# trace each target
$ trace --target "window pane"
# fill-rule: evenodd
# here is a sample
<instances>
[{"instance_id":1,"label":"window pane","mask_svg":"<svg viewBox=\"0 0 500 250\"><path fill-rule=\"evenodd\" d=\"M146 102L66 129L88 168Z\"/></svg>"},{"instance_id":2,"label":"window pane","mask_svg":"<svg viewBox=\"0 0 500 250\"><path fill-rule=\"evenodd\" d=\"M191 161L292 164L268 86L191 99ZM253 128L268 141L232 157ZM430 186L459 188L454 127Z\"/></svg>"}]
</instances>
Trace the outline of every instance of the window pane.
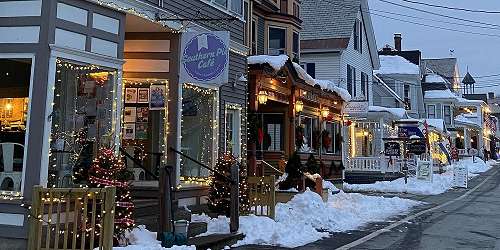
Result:
<instances>
[{"instance_id":1,"label":"window pane","mask_svg":"<svg viewBox=\"0 0 500 250\"><path fill-rule=\"evenodd\" d=\"M375 125L374 123L364 123L363 122L355 124L354 131L355 149L354 147L355 152L355 156L360 157L368 157L374 155L374 144L373 146L374 141Z\"/></svg>"},{"instance_id":2,"label":"window pane","mask_svg":"<svg viewBox=\"0 0 500 250\"><path fill-rule=\"evenodd\" d=\"M300 122L297 122L298 126L296 130L297 147L299 152L314 152L319 149L319 141L320 137L319 124L318 119L305 116L300 116Z\"/></svg>"},{"instance_id":3,"label":"window pane","mask_svg":"<svg viewBox=\"0 0 500 250\"><path fill-rule=\"evenodd\" d=\"M215 91L211 89L185 84L182 91L182 129L181 149L183 153L210 167L215 164L214 153L214 144L215 136L214 132L215 100ZM190 160L182 158L180 169L181 176L189 177L192 176L209 176L209 171Z\"/></svg>"},{"instance_id":4,"label":"window pane","mask_svg":"<svg viewBox=\"0 0 500 250\"><path fill-rule=\"evenodd\" d=\"M49 168L49 186L66 187L72 186L74 177L78 183L87 181L80 174L85 173L101 148L110 146L114 144L113 103L116 84L116 71L83 64L77 64L60 60L57 64L57 70L54 94L54 103L52 116L51 153Z\"/></svg>"},{"instance_id":5,"label":"window pane","mask_svg":"<svg viewBox=\"0 0 500 250\"><path fill-rule=\"evenodd\" d=\"M227 0L213 0L215 3L224 7L227 7Z\"/></svg>"},{"instance_id":6,"label":"window pane","mask_svg":"<svg viewBox=\"0 0 500 250\"><path fill-rule=\"evenodd\" d=\"M31 73L31 59L0 59L0 190L17 192L21 192L22 173L24 162L24 154L26 130L26 124L29 100L29 93Z\"/></svg>"},{"instance_id":7,"label":"window pane","mask_svg":"<svg viewBox=\"0 0 500 250\"><path fill-rule=\"evenodd\" d=\"M293 33L293 51L296 57L297 56L298 58L299 50L299 34L297 33Z\"/></svg>"},{"instance_id":8,"label":"window pane","mask_svg":"<svg viewBox=\"0 0 500 250\"><path fill-rule=\"evenodd\" d=\"M242 14L242 0L231 0L231 10L236 13L241 14Z\"/></svg>"},{"instance_id":9,"label":"window pane","mask_svg":"<svg viewBox=\"0 0 500 250\"><path fill-rule=\"evenodd\" d=\"M270 27L269 30L269 54L274 55L282 54L286 53L286 46L285 42L286 36L286 31L285 29L275 28Z\"/></svg>"},{"instance_id":10,"label":"window pane","mask_svg":"<svg viewBox=\"0 0 500 250\"><path fill-rule=\"evenodd\" d=\"M284 116L281 114L263 114L261 117L261 121L262 127L258 130L262 131L262 138L259 138L259 149L266 151L283 151L284 135Z\"/></svg>"},{"instance_id":11,"label":"window pane","mask_svg":"<svg viewBox=\"0 0 500 250\"><path fill-rule=\"evenodd\" d=\"M306 71L311 77L316 78L315 75L315 63L307 63L306 66Z\"/></svg>"}]
</instances>

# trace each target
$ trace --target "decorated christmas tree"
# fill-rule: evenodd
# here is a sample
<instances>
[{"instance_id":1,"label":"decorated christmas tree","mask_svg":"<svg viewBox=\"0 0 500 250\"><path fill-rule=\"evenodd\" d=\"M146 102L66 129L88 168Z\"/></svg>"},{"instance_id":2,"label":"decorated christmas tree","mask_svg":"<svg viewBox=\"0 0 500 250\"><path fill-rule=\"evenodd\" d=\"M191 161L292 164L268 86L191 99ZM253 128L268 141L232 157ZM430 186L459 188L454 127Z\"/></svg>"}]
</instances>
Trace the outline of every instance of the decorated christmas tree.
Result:
<instances>
[{"instance_id":1,"label":"decorated christmas tree","mask_svg":"<svg viewBox=\"0 0 500 250\"><path fill-rule=\"evenodd\" d=\"M127 170L123 161L115 155L113 149L102 148L99 153L90 166L90 168L83 173L80 173L81 177L85 177L87 186L91 188L103 188L109 186L116 186L115 221L114 219L115 228L114 233L116 242L121 239L125 230L130 229L135 226L132 216L134 208L130 194L129 185L129 181L131 177L131 173Z\"/></svg>"},{"instance_id":2,"label":"decorated christmas tree","mask_svg":"<svg viewBox=\"0 0 500 250\"><path fill-rule=\"evenodd\" d=\"M238 164L235 159L230 153L226 153L219 158L214 169L223 175L214 174L210 186L208 207L213 212L223 215L230 216L230 203L231 205L230 197L231 185L227 179L222 176L226 176L231 180L231 168L233 164ZM240 212L245 213L249 210L249 205L246 168L240 166L239 177L239 192Z\"/></svg>"}]
</instances>

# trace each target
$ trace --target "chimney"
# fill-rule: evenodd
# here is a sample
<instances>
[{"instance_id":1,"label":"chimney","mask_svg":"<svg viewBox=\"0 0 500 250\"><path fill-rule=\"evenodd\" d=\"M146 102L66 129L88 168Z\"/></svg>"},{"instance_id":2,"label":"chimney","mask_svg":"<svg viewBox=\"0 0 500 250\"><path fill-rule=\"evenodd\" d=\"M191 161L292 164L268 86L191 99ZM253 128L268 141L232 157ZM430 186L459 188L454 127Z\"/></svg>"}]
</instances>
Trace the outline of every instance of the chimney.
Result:
<instances>
[{"instance_id":1,"label":"chimney","mask_svg":"<svg viewBox=\"0 0 500 250\"><path fill-rule=\"evenodd\" d=\"M401 51L401 45L402 37L401 33L395 33L394 36L394 46L397 51Z\"/></svg>"}]
</instances>

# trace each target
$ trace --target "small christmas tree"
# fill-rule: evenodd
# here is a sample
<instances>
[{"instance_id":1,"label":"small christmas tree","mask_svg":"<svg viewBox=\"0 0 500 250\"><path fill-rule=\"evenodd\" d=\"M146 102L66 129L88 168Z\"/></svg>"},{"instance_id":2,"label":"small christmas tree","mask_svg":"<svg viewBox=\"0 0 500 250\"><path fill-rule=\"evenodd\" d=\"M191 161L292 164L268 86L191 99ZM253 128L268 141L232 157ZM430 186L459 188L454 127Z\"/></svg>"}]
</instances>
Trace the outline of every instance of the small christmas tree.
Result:
<instances>
[{"instance_id":1,"label":"small christmas tree","mask_svg":"<svg viewBox=\"0 0 500 250\"><path fill-rule=\"evenodd\" d=\"M222 177L225 176L231 179L231 167L237 163L234 157L229 153L225 153L219 158L215 167L215 170L222 174L223 176L216 174L212 177L212 181L210 185L208 208L212 211L218 214L229 216L230 214L230 200L231 182L230 184L226 178ZM247 177L246 168L240 166L239 173L239 195L240 211L245 214L249 209L249 200L247 182Z\"/></svg>"},{"instance_id":2,"label":"small christmas tree","mask_svg":"<svg viewBox=\"0 0 500 250\"><path fill-rule=\"evenodd\" d=\"M307 172L310 174L315 174L319 173L320 168L313 154L310 154L310 155L305 165L305 172Z\"/></svg>"},{"instance_id":3,"label":"small christmas tree","mask_svg":"<svg viewBox=\"0 0 500 250\"><path fill-rule=\"evenodd\" d=\"M103 148L100 151L97 157L93 161L87 172L87 186L91 188L102 188L108 186L115 186L116 188L115 224L114 237L115 235L115 242L121 239L125 231L135 226L132 216L134 206L130 193L128 180L130 180L132 175L126 168L125 164L119 157L115 156L113 149Z\"/></svg>"}]
</instances>

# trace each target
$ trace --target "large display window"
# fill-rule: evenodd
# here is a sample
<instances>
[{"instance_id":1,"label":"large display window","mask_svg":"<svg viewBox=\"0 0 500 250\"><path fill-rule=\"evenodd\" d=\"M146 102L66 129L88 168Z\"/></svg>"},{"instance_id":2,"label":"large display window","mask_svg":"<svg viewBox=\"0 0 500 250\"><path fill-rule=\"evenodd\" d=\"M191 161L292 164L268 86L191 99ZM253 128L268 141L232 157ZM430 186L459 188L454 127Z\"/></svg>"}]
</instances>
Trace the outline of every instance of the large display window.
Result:
<instances>
[{"instance_id":1,"label":"large display window","mask_svg":"<svg viewBox=\"0 0 500 250\"><path fill-rule=\"evenodd\" d=\"M0 58L0 191L2 191L2 195L20 195L22 182L23 171L26 159L25 152L27 137L27 129L28 123L30 86L32 77L32 59L28 59L14 58L10 59Z\"/></svg>"},{"instance_id":2,"label":"large display window","mask_svg":"<svg viewBox=\"0 0 500 250\"><path fill-rule=\"evenodd\" d=\"M182 88L182 100L181 143L181 149L183 153L210 167L214 166L216 162L217 152L217 126L218 94L216 90L189 84L184 84ZM182 156L180 166L180 171L181 181L201 177L206 177L210 175L209 171L198 164Z\"/></svg>"},{"instance_id":3,"label":"large display window","mask_svg":"<svg viewBox=\"0 0 500 250\"><path fill-rule=\"evenodd\" d=\"M110 147L115 145L116 132L115 115L117 96L117 70L59 59L56 65L56 74L54 86L53 109L51 116L52 121L49 165L48 186L63 187L71 187L76 179L80 178L87 170L100 149L104 147Z\"/></svg>"}]
</instances>

